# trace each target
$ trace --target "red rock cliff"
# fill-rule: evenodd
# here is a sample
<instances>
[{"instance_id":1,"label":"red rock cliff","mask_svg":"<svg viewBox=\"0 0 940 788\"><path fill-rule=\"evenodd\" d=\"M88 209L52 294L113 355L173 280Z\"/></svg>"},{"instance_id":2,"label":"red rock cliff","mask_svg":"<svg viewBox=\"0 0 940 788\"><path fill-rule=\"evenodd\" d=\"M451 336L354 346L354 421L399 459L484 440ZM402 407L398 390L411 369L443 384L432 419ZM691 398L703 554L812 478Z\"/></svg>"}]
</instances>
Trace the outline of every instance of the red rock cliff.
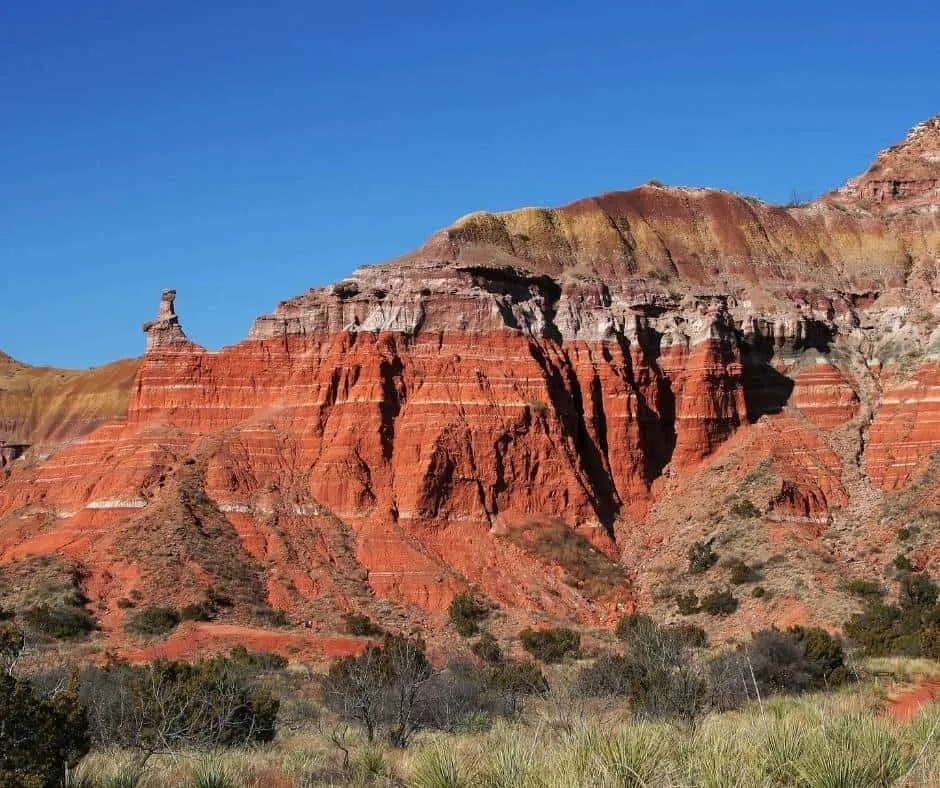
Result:
<instances>
[{"instance_id":1,"label":"red rock cliff","mask_svg":"<svg viewBox=\"0 0 940 788\"><path fill-rule=\"evenodd\" d=\"M940 122L920 125L861 178L807 207L781 208L721 191L646 186L549 209L470 214L400 260L360 269L340 283L282 302L238 344L210 353L187 339L174 310L174 291L164 291L156 320L146 324L147 350L132 386L126 422L112 422L43 462L18 462L0 490L0 559L55 549L88 562L112 627L122 615L111 603L134 586L177 600L223 577L209 547L195 551L202 530L166 533L167 521L211 523L261 600L330 629L343 609L372 609L387 599L407 616L443 609L455 591L472 584L503 606L587 621L604 621L648 593L646 562L654 543L683 556L689 530L760 462L772 470L760 505L773 522L849 523L854 500L871 500L920 477L939 439L936 401L938 203L934 168L940 151ZM571 582L562 558L539 552L513 537L519 525L561 521L588 539L622 575L601 589ZM672 498L695 478L702 511L679 514ZM174 549L151 560L134 546L153 532Z\"/></svg>"}]
</instances>

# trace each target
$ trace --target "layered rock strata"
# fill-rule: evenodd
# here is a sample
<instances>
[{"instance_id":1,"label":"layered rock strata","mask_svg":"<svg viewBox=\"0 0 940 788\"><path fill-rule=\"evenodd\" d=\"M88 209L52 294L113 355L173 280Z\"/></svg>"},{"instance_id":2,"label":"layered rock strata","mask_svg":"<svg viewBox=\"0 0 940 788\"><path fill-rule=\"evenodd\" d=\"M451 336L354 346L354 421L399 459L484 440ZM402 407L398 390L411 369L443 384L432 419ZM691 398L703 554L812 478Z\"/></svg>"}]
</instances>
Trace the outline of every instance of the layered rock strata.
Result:
<instances>
[{"instance_id":1,"label":"layered rock strata","mask_svg":"<svg viewBox=\"0 0 940 788\"><path fill-rule=\"evenodd\" d=\"M684 527L653 537L645 529L664 520L669 492L721 463L728 446L744 445L772 470L757 503L769 522L848 528L855 501L873 500L922 478L940 439L936 326L940 229L932 163L940 150L940 124L934 118L880 158L878 187L872 171L806 207L778 207L719 191L648 186L548 209L472 214L432 236L422 248L390 263L360 269L341 282L289 299L255 321L245 341L212 353L186 338L174 309L175 291L164 290L130 394L125 421L112 421L42 462L18 464L0 489L0 559L55 550L87 562L105 602L138 586L179 602L229 576L203 552L181 549L155 567L128 547L176 517L184 535L212 533L266 603L329 630L344 609L379 609L386 599L405 618L443 610L456 591L471 586L507 609L591 622L606 622L644 597L646 559L656 543L673 545ZM623 579L603 589L573 582L563 560L502 537L532 519L562 521L624 567ZM122 613L109 607L107 625L117 628Z\"/></svg>"}]
</instances>

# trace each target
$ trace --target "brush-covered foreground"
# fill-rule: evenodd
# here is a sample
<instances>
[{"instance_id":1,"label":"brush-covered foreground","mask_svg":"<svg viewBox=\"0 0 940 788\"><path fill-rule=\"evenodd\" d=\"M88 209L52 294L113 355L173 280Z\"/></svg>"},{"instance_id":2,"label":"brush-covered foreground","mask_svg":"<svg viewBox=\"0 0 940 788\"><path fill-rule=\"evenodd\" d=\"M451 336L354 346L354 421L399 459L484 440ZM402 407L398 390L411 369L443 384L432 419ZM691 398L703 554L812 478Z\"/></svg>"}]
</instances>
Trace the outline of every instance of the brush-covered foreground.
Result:
<instances>
[{"instance_id":1,"label":"brush-covered foreground","mask_svg":"<svg viewBox=\"0 0 940 788\"><path fill-rule=\"evenodd\" d=\"M553 693L531 704L519 720L472 725L458 734L420 733L404 751L366 740L358 731L323 716L298 728L283 727L275 742L257 747L206 751L185 750L152 757L140 768L133 752L117 750L90 753L72 776L72 785L91 788L197 786L245 786L295 788L318 786L414 786L418 788L454 788L469 786L552 788L586 786L803 786L807 788L940 785L940 704L926 704L906 723L885 711L887 696L896 679L879 678L837 692L774 698L735 711L708 715L695 727L632 720L625 705L603 705ZM897 663L898 675L919 675L922 667Z\"/></svg>"}]
</instances>

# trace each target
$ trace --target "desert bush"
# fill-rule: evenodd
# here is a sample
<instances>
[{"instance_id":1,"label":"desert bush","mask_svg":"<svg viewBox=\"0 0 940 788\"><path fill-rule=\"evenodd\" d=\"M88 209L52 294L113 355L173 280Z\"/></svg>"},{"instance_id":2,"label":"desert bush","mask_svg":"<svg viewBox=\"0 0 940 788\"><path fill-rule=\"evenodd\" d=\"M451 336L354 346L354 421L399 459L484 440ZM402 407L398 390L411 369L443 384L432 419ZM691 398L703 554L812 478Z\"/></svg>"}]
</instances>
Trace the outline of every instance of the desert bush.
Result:
<instances>
[{"instance_id":1,"label":"desert bush","mask_svg":"<svg viewBox=\"0 0 940 788\"><path fill-rule=\"evenodd\" d=\"M12 676L18 661L26 646L26 635L21 629L10 623L0 624L0 674Z\"/></svg>"},{"instance_id":2,"label":"desert bush","mask_svg":"<svg viewBox=\"0 0 940 788\"><path fill-rule=\"evenodd\" d=\"M506 693L515 700L520 697L542 694L548 690L549 686L543 673L537 664L526 660L507 659L495 666L491 667L487 675L487 684L492 688Z\"/></svg>"},{"instance_id":3,"label":"desert bush","mask_svg":"<svg viewBox=\"0 0 940 788\"><path fill-rule=\"evenodd\" d=\"M581 668L577 676L575 686L577 691L582 694L593 697L613 697L630 695L633 688L636 677L634 673L633 664L629 657L618 654L606 654L600 656L589 664Z\"/></svg>"},{"instance_id":4,"label":"desert bush","mask_svg":"<svg viewBox=\"0 0 940 788\"><path fill-rule=\"evenodd\" d=\"M730 570L730 575L729 580L732 585L740 585L755 582L760 579L761 575L757 569L749 565L739 558L733 558L728 561L727 565Z\"/></svg>"},{"instance_id":5,"label":"desert bush","mask_svg":"<svg viewBox=\"0 0 940 788\"><path fill-rule=\"evenodd\" d=\"M732 614L738 608L738 601L733 595L730 589L713 589L701 599L701 610L713 616Z\"/></svg>"},{"instance_id":6,"label":"desert bush","mask_svg":"<svg viewBox=\"0 0 940 788\"><path fill-rule=\"evenodd\" d=\"M349 613L344 616L345 625L347 633L354 636L367 637L381 635L383 631L381 627L374 623L368 615L353 613Z\"/></svg>"},{"instance_id":7,"label":"desert bush","mask_svg":"<svg viewBox=\"0 0 940 788\"><path fill-rule=\"evenodd\" d=\"M711 664L713 683L723 695L715 704L721 708L733 708L753 696L766 697L777 694L798 694L818 690L835 688L850 679L842 643L821 628L806 628L797 626L784 631L774 629L755 632L750 642L740 647L737 651L718 657Z\"/></svg>"},{"instance_id":8,"label":"desert bush","mask_svg":"<svg viewBox=\"0 0 940 788\"><path fill-rule=\"evenodd\" d=\"M231 648L228 657L233 663L258 671L275 671L282 670L288 666L288 660L279 654L267 651L251 651L240 645Z\"/></svg>"},{"instance_id":9,"label":"desert bush","mask_svg":"<svg viewBox=\"0 0 940 788\"><path fill-rule=\"evenodd\" d=\"M82 607L70 605L59 605L51 606L42 604L25 611L23 618L28 627L35 632L56 639L74 639L85 635L97 628L97 624L94 618Z\"/></svg>"},{"instance_id":10,"label":"desert bush","mask_svg":"<svg viewBox=\"0 0 940 788\"><path fill-rule=\"evenodd\" d=\"M693 591L687 591L676 596L677 611L682 615L692 615L697 613L701 610L699 598Z\"/></svg>"},{"instance_id":11,"label":"desert bush","mask_svg":"<svg viewBox=\"0 0 940 788\"><path fill-rule=\"evenodd\" d=\"M469 592L462 592L455 595L450 602L448 609L449 618L459 634L465 637L469 637L479 632L479 623L485 619L489 612L487 607L481 603Z\"/></svg>"},{"instance_id":12,"label":"desert bush","mask_svg":"<svg viewBox=\"0 0 940 788\"><path fill-rule=\"evenodd\" d=\"M690 574L703 574L715 564L718 560L718 556L712 548L711 540L706 542L694 542L689 549L688 553L689 567Z\"/></svg>"},{"instance_id":13,"label":"desert bush","mask_svg":"<svg viewBox=\"0 0 940 788\"><path fill-rule=\"evenodd\" d=\"M912 572L914 568L913 564L907 556L903 554L898 554L895 558L892 563L893 566L899 573L904 574Z\"/></svg>"},{"instance_id":14,"label":"desert bush","mask_svg":"<svg viewBox=\"0 0 940 788\"><path fill-rule=\"evenodd\" d=\"M166 634L172 631L179 625L181 618L179 611L174 608L161 606L147 606L130 616L125 625L125 630L133 634L148 636L156 636Z\"/></svg>"},{"instance_id":15,"label":"desert bush","mask_svg":"<svg viewBox=\"0 0 940 788\"><path fill-rule=\"evenodd\" d=\"M638 612L633 612L624 615L619 618L614 631L617 638L623 641L629 639L636 628L652 625L653 621L648 615Z\"/></svg>"},{"instance_id":16,"label":"desert bush","mask_svg":"<svg viewBox=\"0 0 940 788\"><path fill-rule=\"evenodd\" d=\"M767 590L762 586L755 586L750 593L753 598L763 598L767 596Z\"/></svg>"},{"instance_id":17,"label":"desert bush","mask_svg":"<svg viewBox=\"0 0 940 788\"><path fill-rule=\"evenodd\" d=\"M28 682L0 674L0 785L10 788L41 788L58 785L67 767L74 766L89 748L87 719L77 697L77 685L73 679L64 689L50 697L44 697Z\"/></svg>"},{"instance_id":18,"label":"desert bush","mask_svg":"<svg viewBox=\"0 0 940 788\"><path fill-rule=\"evenodd\" d=\"M846 634L856 642L868 656L911 656L940 657L940 607L937 603L938 587L925 573L912 573L904 576L901 582L897 604L890 605L879 599L870 601L866 609L849 620L844 627Z\"/></svg>"},{"instance_id":19,"label":"desert bush","mask_svg":"<svg viewBox=\"0 0 940 788\"><path fill-rule=\"evenodd\" d=\"M524 649L541 661L548 663L554 663L561 662L566 656L578 654L580 646L580 634L570 629L563 627L534 630L528 627L518 633Z\"/></svg>"},{"instance_id":20,"label":"desert bush","mask_svg":"<svg viewBox=\"0 0 940 788\"><path fill-rule=\"evenodd\" d=\"M583 686L592 687L595 692L605 688L614 689L628 696L635 714L640 717L678 719L693 725L708 708L709 690L701 652L693 643L699 642L699 637L690 635L689 630L661 626L648 619L633 628L625 641L629 652L625 659L605 658L601 664L594 663L595 672L586 674ZM619 677L613 674L619 670L624 672Z\"/></svg>"},{"instance_id":21,"label":"desert bush","mask_svg":"<svg viewBox=\"0 0 940 788\"><path fill-rule=\"evenodd\" d=\"M684 643L691 648L704 648L708 646L708 638L707 634L703 628L690 623L678 623L667 628L672 632Z\"/></svg>"},{"instance_id":22,"label":"desert bush","mask_svg":"<svg viewBox=\"0 0 940 788\"><path fill-rule=\"evenodd\" d=\"M489 632L483 632L478 640L471 645L471 652L485 663L492 665L499 664L503 659L503 652L495 638Z\"/></svg>"},{"instance_id":23,"label":"desert bush","mask_svg":"<svg viewBox=\"0 0 940 788\"><path fill-rule=\"evenodd\" d=\"M864 597L877 597L884 595L884 590L881 584L876 581L870 580L856 579L847 581L840 586L842 590L855 596Z\"/></svg>"},{"instance_id":24,"label":"desert bush","mask_svg":"<svg viewBox=\"0 0 940 788\"><path fill-rule=\"evenodd\" d=\"M748 499L743 499L733 503L729 510L732 515L744 519L749 519L759 517L762 513L760 509Z\"/></svg>"},{"instance_id":25,"label":"desert bush","mask_svg":"<svg viewBox=\"0 0 940 788\"><path fill-rule=\"evenodd\" d=\"M386 635L381 646L370 646L361 655L341 658L332 663L322 685L322 695L326 705L344 718L361 726L368 740L373 741L379 725L384 723L390 725L389 740L396 746L405 746L413 733L425 725L420 713L422 697L434 672L425 654L423 641L398 635Z\"/></svg>"},{"instance_id":26,"label":"desert bush","mask_svg":"<svg viewBox=\"0 0 940 788\"><path fill-rule=\"evenodd\" d=\"M455 731L475 721L514 713L517 707L516 697L530 691L522 686L522 671L514 673L508 661L482 670L467 660L451 660L443 669L435 670L425 657L423 641L387 634L382 644L370 647L361 654L334 660L322 684L322 697L327 706L346 720L361 727L367 741L372 742L383 728L390 743L397 748L406 746L416 731L427 729Z\"/></svg>"},{"instance_id":27,"label":"desert bush","mask_svg":"<svg viewBox=\"0 0 940 788\"><path fill-rule=\"evenodd\" d=\"M234 651L235 657L216 657L191 663L161 660L137 666L116 662L103 667L88 666L81 674L80 697L88 712L93 740L100 746L124 746L150 753L184 747L212 747L233 746L269 741L273 738L279 703L258 680L258 663L269 661L247 652Z\"/></svg>"}]
</instances>

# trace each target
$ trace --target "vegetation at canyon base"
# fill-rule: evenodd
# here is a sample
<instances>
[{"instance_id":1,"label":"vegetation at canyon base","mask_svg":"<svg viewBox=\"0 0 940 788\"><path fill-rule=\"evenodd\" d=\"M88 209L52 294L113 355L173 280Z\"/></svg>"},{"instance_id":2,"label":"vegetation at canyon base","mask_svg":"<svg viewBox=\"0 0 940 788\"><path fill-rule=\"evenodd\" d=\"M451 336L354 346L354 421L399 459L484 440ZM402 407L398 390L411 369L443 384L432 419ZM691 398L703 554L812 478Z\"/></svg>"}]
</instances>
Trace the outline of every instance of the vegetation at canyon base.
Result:
<instances>
[{"instance_id":1,"label":"vegetation at canyon base","mask_svg":"<svg viewBox=\"0 0 940 788\"><path fill-rule=\"evenodd\" d=\"M324 673L274 655L236 648L229 654L188 663L164 659L135 666L115 659L103 665L61 666L29 663L29 637L8 621L0 633L0 707L0 766L5 786L306 786L329 785L423 786L752 785L756 786L927 785L940 781L940 705L927 704L907 722L888 714L888 695L923 674L940 678L940 664L926 660L862 658L864 643L848 653L842 640L812 626L762 630L734 648L710 642L704 630L691 624L662 625L640 612L619 619L608 650L582 650L580 633L564 628L529 629L502 643L488 631L443 661L431 659L423 641L414 635L386 634L356 655L335 659ZM938 590L929 578L912 575L903 583L896 614L922 629L932 625ZM528 650L543 663L507 655L528 643Z\"/></svg>"}]
</instances>

